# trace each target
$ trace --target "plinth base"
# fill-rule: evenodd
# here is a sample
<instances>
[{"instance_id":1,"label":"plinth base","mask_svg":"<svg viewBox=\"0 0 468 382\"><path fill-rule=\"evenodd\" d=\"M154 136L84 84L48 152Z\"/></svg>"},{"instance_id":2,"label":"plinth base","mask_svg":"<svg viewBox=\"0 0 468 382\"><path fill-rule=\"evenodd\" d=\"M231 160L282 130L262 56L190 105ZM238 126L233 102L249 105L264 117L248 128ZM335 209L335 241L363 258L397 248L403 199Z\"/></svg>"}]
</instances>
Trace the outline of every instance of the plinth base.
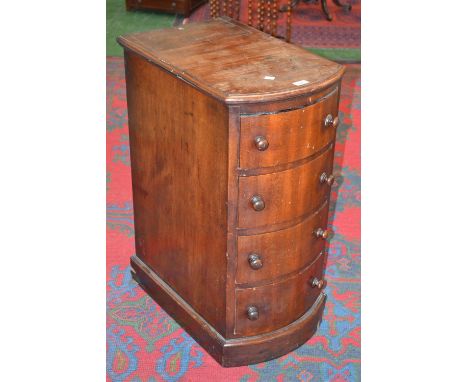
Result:
<instances>
[{"instance_id":1,"label":"plinth base","mask_svg":"<svg viewBox=\"0 0 468 382\"><path fill-rule=\"evenodd\" d=\"M136 256L131 256L132 276L148 294L192 336L214 359L224 367L230 367L254 364L270 360L281 356L297 348L303 344L316 332L318 325L321 320L327 295L321 293L312 307L300 318L287 326L272 332L256 336L231 339L224 338L167 284L159 277L143 262Z\"/></svg>"}]
</instances>

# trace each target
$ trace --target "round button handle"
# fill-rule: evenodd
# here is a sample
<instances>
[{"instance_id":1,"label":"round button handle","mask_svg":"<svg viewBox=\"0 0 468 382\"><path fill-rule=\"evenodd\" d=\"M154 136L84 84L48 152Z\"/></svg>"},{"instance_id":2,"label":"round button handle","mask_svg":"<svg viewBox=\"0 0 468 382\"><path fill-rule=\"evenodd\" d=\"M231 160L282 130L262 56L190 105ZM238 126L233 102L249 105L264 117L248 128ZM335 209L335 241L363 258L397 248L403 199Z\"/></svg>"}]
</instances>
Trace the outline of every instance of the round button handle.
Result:
<instances>
[{"instance_id":1,"label":"round button handle","mask_svg":"<svg viewBox=\"0 0 468 382\"><path fill-rule=\"evenodd\" d=\"M327 239L329 237L330 233L330 231L328 230L323 230L322 228L318 228L315 230L315 234L317 238Z\"/></svg>"},{"instance_id":2,"label":"round button handle","mask_svg":"<svg viewBox=\"0 0 468 382\"><path fill-rule=\"evenodd\" d=\"M265 203L261 196L257 195L254 195L250 200L252 206L255 211L260 211L264 209L265 207Z\"/></svg>"},{"instance_id":3,"label":"round button handle","mask_svg":"<svg viewBox=\"0 0 468 382\"><path fill-rule=\"evenodd\" d=\"M333 174L327 175L327 173L325 172L323 172L320 177L320 183L326 183L330 186L332 186L333 185L335 181L335 177Z\"/></svg>"},{"instance_id":4,"label":"round button handle","mask_svg":"<svg viewBox=\"0 0 468 382\"><path fill-rule=\"evenodd\" d=\"M337 128L340 122L338 116L334 117L333 116L332 114L328 114L325 118L324 123L325 127L330 127Z\"/></svg>"},{"instance_id":5,"label":"round button handle","mask_svg":"<svg viewBox=\"0 0 468 382\"><path fill-rule=\"evenodd\" d=\"M248 258L249 264L252 269L257 270L261 268L262 268L263 264L261 257L257 254L253 253L251 253Z\"/></svg>"},{"instance_id":6,"label":"round button handle","mask_svg":"<svg viewBox=\"0 0 468 382\"><path fill-rule=\"evenodd\" d=\"M259 316L259 313L257 307L253 306L249 306L247 309L247 315L248 319L253 321L258 320Z\"/></svg>"},{"instance_id":7,"label":"round button handle","mask_svg":"<svg viewBox=\"0 0 468 382\"><path fill-rule=\"evenodd\" d=\"M269 147L269 143L265 136L258 136L256 137L255 137L254 141L256 148L260 151L264 151Z\"/></svg>"},{"instance_id":8,"label":"round button handle","mask_svg":"<svg viewBox=\"0 0 468 382\"><path fill-rule=\"evenodd\" d=\"M310 283L314 289L316 286L318 289L322 289L325 283L324 284L324 280L319 280L318 278L314 277L310 282Z\"/></svg>"}]
</instances>

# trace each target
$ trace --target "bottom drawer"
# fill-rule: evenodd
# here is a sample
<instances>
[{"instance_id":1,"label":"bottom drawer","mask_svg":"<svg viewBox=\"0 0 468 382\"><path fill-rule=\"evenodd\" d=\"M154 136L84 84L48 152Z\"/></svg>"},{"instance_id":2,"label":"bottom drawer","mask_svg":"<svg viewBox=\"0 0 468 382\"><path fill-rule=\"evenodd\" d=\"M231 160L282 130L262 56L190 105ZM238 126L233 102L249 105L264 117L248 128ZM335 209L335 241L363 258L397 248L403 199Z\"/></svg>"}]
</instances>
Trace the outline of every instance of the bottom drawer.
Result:
<instances>
[{"instance_id":1,"label":"bottom drawer","mask_svg":"<svg viewBox=\"0 0 468 382\"><path fill-rule=\"evenodd\" d=\"M127 0L127 7L130 9L146 9L153 10L170 11L183 13L187 7L189 7L189 0Z\"/></svg>"},{"instance_id":2,"label":"bottom drawer","mask_svg":"<svg viewBox=\"0 0 468 382\"><path fill-rule=\"evenodd\" d=\"M279 329L293 322L303 315L314 303L323 287L323 273L325 256L321 255L316 260L300 273L292 277L277 283L257 287L236 289L236 313L235 336L251 336L269 332Z\"/></svg>"}]
</instances>

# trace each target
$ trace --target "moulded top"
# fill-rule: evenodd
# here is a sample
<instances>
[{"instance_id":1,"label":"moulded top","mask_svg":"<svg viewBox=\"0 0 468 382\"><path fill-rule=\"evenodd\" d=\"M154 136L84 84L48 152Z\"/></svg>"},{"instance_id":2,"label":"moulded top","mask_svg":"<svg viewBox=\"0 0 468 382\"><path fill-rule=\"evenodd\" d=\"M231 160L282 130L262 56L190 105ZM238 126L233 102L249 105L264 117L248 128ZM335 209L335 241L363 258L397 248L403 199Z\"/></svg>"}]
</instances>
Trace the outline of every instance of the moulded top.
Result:
<instances>
[{"instance_id":1,"label":"moulded top","mask_svg":"<svg viewBox=\"0 0 468 382\"><path fill-rule=\"evenodd\" d=\"M322 89L339 80L345 71L343 66L313 54L297 46L285 42L226 17L221 17L206 22L189 24L178 27L148 31L119 37L118 42L124 47L141 55L150 61L164 68L179 77L219 99L230 104L252 102L271 101L314 92Z\"/></svg>"}]
</instances>

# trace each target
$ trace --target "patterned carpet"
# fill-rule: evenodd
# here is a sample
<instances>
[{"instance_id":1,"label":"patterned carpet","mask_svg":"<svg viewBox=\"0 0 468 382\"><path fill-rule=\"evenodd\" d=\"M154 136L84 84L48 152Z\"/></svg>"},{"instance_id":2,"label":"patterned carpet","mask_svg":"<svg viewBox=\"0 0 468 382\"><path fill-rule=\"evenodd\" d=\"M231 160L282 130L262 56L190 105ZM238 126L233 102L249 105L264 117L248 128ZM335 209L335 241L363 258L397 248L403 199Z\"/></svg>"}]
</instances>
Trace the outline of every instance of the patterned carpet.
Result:
<instances>
[{"instance_id":1,"label":"patterned carpet","mask_svg":"<svg viewBox=\"0 0 468 382\"><path fill-rule=\"evenodd\" d=\"M356 49L360 49L360 24L361 4L361 0L343 0L344 3L348 3L352 5L352 9L348 12L337 6L330 0L328 0L329 8L333 17L333 21L327 21L324 14L321 9L320 2L307 4L301 1L292 14L292 35L291 42L305 47L343 49L347 49L351 48ZM187 21L192 22L206 20L210 19L210 13L208 3L195 10ZM247 1L241 1L240 22L248 23L248 16ZM283 12L278 21L278 34L285 37L285 26L286 18ZM278 4L286 4L286 0L278 0ZM257 23L255 17L253 22Z\"/></svg>"},{"instance_id":2,"label":"patterned carpet","mask_svg":"<svg viewBox=\"0 0 468 382\"><path fill-rule=\"evenodd\" d=\"M272 361L246 367L232 368L222 368L156 304L143 292L131 278L129 270L129 258L135 252L127 116L123 61L121 58L107 58L107 65L107 369L107 381L154 382L198 381L281 382L293 381L308 382L324 381L337 382L356 382L360 380L360 103L360 65L349 65L343 81L340 111L341 124L339 128L336 149L335 171L343 175L344 181L332 196L331 226L335 233L330 244L327 271L328 284L325 290L328 298L323 321L316 335L294 352Z\"/></svg>"}]
</instances>

